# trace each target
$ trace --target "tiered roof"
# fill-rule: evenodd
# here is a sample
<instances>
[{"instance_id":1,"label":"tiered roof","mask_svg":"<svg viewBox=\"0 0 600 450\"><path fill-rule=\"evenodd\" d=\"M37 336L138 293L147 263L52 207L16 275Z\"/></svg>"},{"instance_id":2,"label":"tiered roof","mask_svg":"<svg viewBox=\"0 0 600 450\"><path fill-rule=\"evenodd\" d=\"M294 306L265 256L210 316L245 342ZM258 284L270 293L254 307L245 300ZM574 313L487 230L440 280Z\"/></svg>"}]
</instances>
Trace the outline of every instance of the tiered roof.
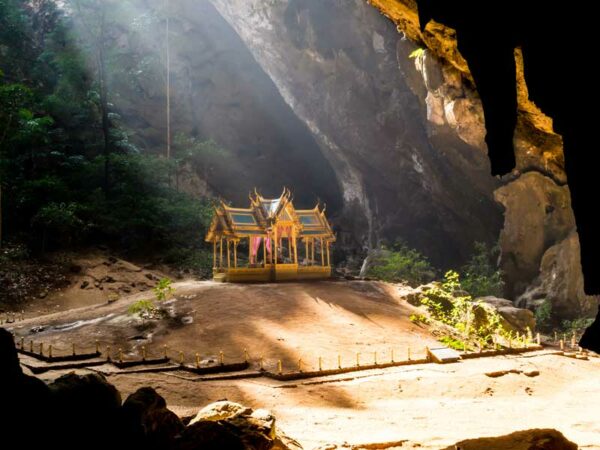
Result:
<instances>
[{"instance_id":1,"label":"tiered roof","mask_svg":"<svg viewBox=\"0 0 600 450\"><path fill-rule=\"evenodd\" d=\"M279 198L269 199L262 197L256 190L250 194L250 208L234 208L221 201L215 208L215 213L205 240L211 242L221 237L230 238L238 238L252 236L263 236L272 231L274 225L295 227L297 238L312 237L324 238L330 241L335 241L335 237L325 215L325 207L320 207L319 202L313 209L305 210L296 210L293 205L291 192L285 188Z\"/></svg>"}]
</instances>

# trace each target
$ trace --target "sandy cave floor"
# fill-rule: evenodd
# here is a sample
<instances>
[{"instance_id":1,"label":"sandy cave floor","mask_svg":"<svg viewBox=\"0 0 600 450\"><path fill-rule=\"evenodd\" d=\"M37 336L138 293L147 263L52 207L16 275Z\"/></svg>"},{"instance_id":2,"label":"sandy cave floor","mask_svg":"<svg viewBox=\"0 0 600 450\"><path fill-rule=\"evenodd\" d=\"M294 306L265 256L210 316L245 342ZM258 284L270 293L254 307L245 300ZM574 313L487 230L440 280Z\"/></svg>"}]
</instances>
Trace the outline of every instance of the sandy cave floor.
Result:
<instances>
[{"instance_id":1,"label":"sandy cave floor","mask_svg":"<svg viewBox=\"0 0 600 450\"><path fill-rule=\"evenodd\" d=\"M182 417L192 415L209 402L226 399L273 411L281 428L308 449L327 444L355 444L389 442L407 440L415 446L439 448L467 438L498 435L529 428L556 428L583 448L600 449L600 416L596 410L600 400L600 358L577 360L541 351L528 354L469 360L447 365L432 364L387 368L301 381L281 382L264 378L222 381L195 381L192 374L180 372L153 374L112 374L108 379L126 396L142 386L151 385L166 398L169 407ZM186 281L177 284L176 296L167 306L171 316L149 327L126 314L128 306L149 293L135 293L110 304L102 303L29 319L10 325L17 338L55 344L57 349L68 349L72 341L82 348L92 346L95 340L125 349L127 357L138 357L141 344L156 353L165 343L171 349L184 349L190 359L195 351L213 359L220 349L231 359L239 359L247 347L255 363L258 354L264 355L267 368L274 368L277 359L282 359L285 368L295 366L301 357L308 367L316 367L318 354L323 356L325 367L336 363L336 354L341 353L345 366L354 361L356 352L361 352L361 359L367 364L377 350L379 362L388 358L391 347L400 355L410 346L417 357L420 349L436 342L428 331L410 322L409 317L416 310L401 298L400 286L374 282L328 282L236 285L208 282ZM486 372L511 369L540 371L535 377L512 373L496 378L485 376ZM40 377L49 381L65 372L49 372ZM44 327L34 334L33 327Z\"/></svg>"}]
</instances>

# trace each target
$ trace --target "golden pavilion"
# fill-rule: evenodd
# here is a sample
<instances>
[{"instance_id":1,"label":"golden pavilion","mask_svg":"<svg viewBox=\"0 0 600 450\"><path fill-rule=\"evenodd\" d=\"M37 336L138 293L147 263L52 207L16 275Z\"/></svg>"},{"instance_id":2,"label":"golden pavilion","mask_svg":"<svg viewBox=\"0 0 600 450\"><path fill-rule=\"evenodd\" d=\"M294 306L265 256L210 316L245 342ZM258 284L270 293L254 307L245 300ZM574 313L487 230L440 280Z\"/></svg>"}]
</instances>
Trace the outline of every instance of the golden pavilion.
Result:
<instances>
[{"instance_id":1,"label":"golden pavilion","mask_svg":"<svg viewBox=\"0 0 600 450\"><path fill-rule=\"evenodd\" d=\"M297 210L293 205L291 192L285 187L280 197L273 199L263 198L256 190L250 194L250 208L234 208L221 201L215 208L214 216L206 236L205 241L213 243L213 276L214 280L237 282L328 278L331 274L330 245L336 240L331 227L325 216L325 208L317 204L313 209ZM238 255L238 245L242 243L248 246L246 264L246 255ZM304 248L298 249L299 241Z\"/></svg>"}]
</instances>

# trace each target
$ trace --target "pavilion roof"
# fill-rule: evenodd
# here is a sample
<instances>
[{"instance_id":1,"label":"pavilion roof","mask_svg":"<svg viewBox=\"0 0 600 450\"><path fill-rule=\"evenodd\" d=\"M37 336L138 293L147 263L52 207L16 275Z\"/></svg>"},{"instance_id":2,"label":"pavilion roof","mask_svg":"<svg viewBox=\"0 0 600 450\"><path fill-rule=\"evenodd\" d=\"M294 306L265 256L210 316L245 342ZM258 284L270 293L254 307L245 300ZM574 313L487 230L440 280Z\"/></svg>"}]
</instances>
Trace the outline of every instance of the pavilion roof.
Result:
<instances>
[{"instance_id":1,"label":"pavilion roof","mask_svg":"<svg viewBox=\"0 0 600 450\"><path fill-rule=\"evenodd\" d=\"M316 237L334 241L335 237L325 216L325 208L320 209L318 204L311 210L297 210L293 207L291 192L285 188L279 198L270 199L262 197L256 190L250 196L250 208L238 208L230 206L222 201L215 208L215 212L205 240L212 241L222 238L237 238L255 235L264 236L271 232L274 226L280 225L295 227L297 238L310 237Z\"/></svg>"}]
</instances>

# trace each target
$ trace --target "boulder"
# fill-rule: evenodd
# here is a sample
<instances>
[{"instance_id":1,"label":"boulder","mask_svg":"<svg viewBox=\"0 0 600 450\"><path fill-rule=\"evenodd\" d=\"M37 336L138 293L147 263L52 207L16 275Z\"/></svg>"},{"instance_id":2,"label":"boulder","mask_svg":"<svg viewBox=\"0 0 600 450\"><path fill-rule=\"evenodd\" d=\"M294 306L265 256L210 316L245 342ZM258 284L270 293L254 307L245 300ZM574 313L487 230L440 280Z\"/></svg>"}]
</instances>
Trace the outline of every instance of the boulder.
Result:
<instances>
[{"instance_id":1,"label":"boulder","mask_svg":"<svg viewBox=\"0 0 600 450\"><path fill-rule=\"evenodd\" d=\"M534 313L527 309L519 308L515 307L513 303L509 300L491 296L487 296L476 299L494 308L499 314L502 320L501 325L507 330L522 333L526 332L528 327L531 331L535 330L536 323Z\"/></svg>"},{"instance_id":2,"label":"boulder","mask_svg":"<svg viewBox=\"0 0 600 450\"><path fill-rule=\"evenodd\" d=\"M232 450L247 450L240 436L235 428L223 422L207 421L199 421L185 428L175 447L176 450L221 450L225 449Z\"/></svg>"},{"instance_id":3,"label":"boulder","mask_svg":"<svg viewBox=\"0 0 600 450\"><path fill-rule=\"evenodd\" d=\"M552 315L562 319L572 319L582 317L592 317L596 314L598 301L595 297L586 295L584 291L584 283L581 266L579 241L577 232L573 231L563 240L549 248L543 255L538 276L522 295L517 298L517 306L535 309L547 299L552 306Z\"/></svg>"},{"instance_id":4,"label":"boulder","mask_svg":"<svg viewBox=\"0 0 600 450\"><path fill-rule=\"evenodd\" d=\"M182 438L186 450L190 450L198 448L214 448L212 447L194 447L188 442L191 437L203 431L214 434L216 438L231 441L231 445L238 445L234 442L237 438L244 449L259 450L301 450L302 448L299 443L292 439L276 428L276 420L272 413L263 409L253 409L234 402L226 401L220 401L209 405L200 410L183 433ZM207 427L207 422L220 425Z\"/></svg>"},{"instance_id":5,"label":"boulder","mask_svg":"<svg viewBox=\"0 0 600 450\"><path fill-rule=\"evenodd\" d=\"M230 419L239 415L244 414L248 415L252 412L252 408L245 407L237 403L228 401L219 401L210 404L201 409L194 418L190 421L189 425L192 425L200 421L214 421Z\"/></svg>"},{"instance_id":6,"label":"boulder","mask_svg":"<svg viewBox=\"0 0 600 450\"><path fill-rule=\"evenodd\" d=\"M476 298L476 300L484 302L496 308L496 309L502 307L510 307L514 306L513 302L510 300L493 296L483 296L485 297L480 297Z\"/></svg>"},{"instance_id":7,"label":"boulder","mask_svg":"<svg viewBox=\"0 0 600 450\"><path fill-rule=\"evenodd\" d=\"M507 435L496 437L480 438L465 440L448 447L443 450L487 450L491 449L498 450L577 450L578 446L574 443L566 439L559 431L552 429L532 429L530 430L518 431Z\"/></svg>"},{"instance_id":8,"label":"boulder","mask_svg":"<svg viewBox=\"0 0 600 450\"><path fill-rule=\"evenodd\" d=\"M171 449L175 440L183 431L185 427L177 415L168 409L165 400L152 387L144 387L139 389L127 398L122 407L124 424L128 433L128 442L136 443L143 448L154 450Z\"/></svg>"},{"instance_id":9,"label":"boulder","mask_svg":"<svg viewBox=\"0 0 600 450\"><path fill-rule=\"evenodd\" d=\"M420 306L425 293L435 287L440 287L441 283L436 281L419 286L413 289L408 293L404 294L404 298L405 298L407 302L414 306Z\"/></svg>"},{"instance_id":10,"label":"boulder","mask_svg":"<svg viewBox=\"0 0 600 450\"><path fill-rule=\"evenodd\" d=\"M98 374L79 375L74 373L70 373L62 376L49 385L53 407L52 422L52 428L59 431L61 449L104 449L112 447L114 443L121 439L122 426L121 421L121 396L115 387L106 381L105 377Z\"/></svg>"},{"instance_id":11,"label":"boulder","mask_svg":"<svg viewBox=\"0 0 600 450\"><path fill-rule=\"evenodd\" d=\"M24 374L19 363L19 361L12 334L0 326L0 400L2 407L2 413L3 448L11 448L8 437L18 437L19 447L24 449L35 448L44 448L47 444L47 437L51 429L48 417L52 418L49 400L49 391L45 383L35 377ZM35 421L29 420L34 413L44 420ZM36 432L32 432L32 423L34 423Z\"/></svg>"}]
</instances>

